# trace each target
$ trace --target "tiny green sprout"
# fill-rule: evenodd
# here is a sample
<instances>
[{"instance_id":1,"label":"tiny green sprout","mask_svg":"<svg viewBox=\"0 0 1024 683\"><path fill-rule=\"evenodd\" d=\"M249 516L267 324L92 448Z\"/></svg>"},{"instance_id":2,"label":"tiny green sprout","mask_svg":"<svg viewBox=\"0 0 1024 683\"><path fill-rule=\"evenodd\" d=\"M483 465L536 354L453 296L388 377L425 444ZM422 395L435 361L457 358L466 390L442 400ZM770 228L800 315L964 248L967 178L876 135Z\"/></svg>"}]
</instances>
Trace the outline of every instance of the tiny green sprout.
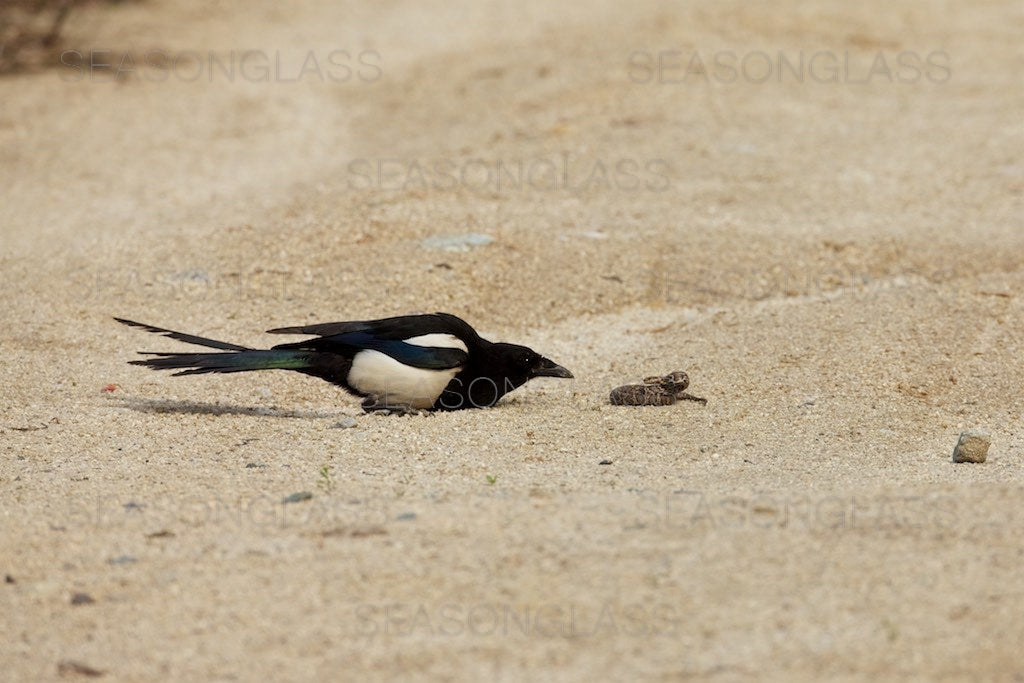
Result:
<instances>
[{"instance_id":1,"label":"tiny green sprout","mask_svg":"<svg viewBox=\"0 0 1024 683\"><path fill-rule=\"evenodd\" d=\"M330 465L325 464L320 467L319 474L320 478L318 482L318 487L322 489L325 493L331 493L334 489L334 482L332 476L332 469Z\"/></svg>"},{"instance_id":2,"label":"tiny green sprout","mask_svg":"<svg viewBox=\"0 0 1024 683\"><path fill-rule=\"evenodd\" d=\"M493 486L496 482L497 480L497 476L488 474L487 476L486 474L486 479L488 484Z\"/></svg>"}]
</instances>

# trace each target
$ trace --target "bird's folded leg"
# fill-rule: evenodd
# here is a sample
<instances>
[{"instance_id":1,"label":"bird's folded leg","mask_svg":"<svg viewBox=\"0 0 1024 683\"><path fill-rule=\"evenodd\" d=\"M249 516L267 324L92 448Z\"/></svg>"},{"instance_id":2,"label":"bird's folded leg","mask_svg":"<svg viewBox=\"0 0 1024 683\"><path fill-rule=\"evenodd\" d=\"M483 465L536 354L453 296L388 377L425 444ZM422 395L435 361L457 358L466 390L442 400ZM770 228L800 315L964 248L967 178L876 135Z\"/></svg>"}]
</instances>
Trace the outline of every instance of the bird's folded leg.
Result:
<instances>
[{"instance_id":1,"label":"bird's folded leg","mask_svg":"<svg viewBox=\"0 0 1024 683\"><path fill-rule=\"evenodd\" d=\"M407 404L382 402L377 395L370 395L363 400L361 404L362 409L368 413L378 413L384 415L388 415L392 414L401 416L408 415L418 415L423 412Z\"/></svg>"}]
</instances>

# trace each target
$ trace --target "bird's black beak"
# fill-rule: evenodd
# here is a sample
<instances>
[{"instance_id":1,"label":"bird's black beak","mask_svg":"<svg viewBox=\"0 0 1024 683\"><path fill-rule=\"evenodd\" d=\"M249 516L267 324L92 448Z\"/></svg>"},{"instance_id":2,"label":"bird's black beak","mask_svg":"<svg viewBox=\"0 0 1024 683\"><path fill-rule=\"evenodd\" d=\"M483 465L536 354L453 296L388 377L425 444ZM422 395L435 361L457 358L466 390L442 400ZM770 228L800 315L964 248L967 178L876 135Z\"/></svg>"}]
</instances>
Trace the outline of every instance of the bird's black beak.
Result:
<instances>
[{"instance_id":1,"label":"bird's black beak","mask_svg":"<svg viewBox=\"0 0 1024 683\"><path fill-rule=\"evenodd\" d=\"M531 378L536 377L573 378L573 374L569 370L546 358L542 357L536 366L531 370Z\"/></svg>"}]
</instances>

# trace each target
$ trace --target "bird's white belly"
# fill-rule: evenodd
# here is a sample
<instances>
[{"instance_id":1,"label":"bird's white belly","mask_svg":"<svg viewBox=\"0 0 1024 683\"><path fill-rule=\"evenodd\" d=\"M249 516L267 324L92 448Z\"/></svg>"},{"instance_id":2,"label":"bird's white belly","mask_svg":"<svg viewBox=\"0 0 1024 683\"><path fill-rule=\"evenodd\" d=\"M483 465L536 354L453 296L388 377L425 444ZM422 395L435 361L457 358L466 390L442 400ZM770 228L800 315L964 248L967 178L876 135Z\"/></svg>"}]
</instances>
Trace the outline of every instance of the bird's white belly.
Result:
<instances>
[{"instance_id":1,"label":"bird's white belly","mask_svg":"<svg viewBox=\"0 0 1024 683\"><path fill-rule=\"evenodd\" d=\"M458 367L444 370L433 370L410 367L381 352L370 350L363 350L354 355L347 382L354 388L363 393L376 395L381 403L397 405L407 405L419 409L430 408L451 380L462 369Z\"/></svg>"}]
</instances>

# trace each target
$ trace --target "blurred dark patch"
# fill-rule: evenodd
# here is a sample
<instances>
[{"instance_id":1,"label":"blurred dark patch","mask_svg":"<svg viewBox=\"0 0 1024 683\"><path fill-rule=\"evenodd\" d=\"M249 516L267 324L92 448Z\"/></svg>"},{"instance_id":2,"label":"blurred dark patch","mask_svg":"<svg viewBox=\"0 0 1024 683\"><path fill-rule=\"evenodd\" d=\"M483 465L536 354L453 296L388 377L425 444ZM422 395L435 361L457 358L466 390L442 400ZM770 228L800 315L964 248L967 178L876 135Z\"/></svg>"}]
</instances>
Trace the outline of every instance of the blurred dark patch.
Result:
<instances>
[{"instance_id":1,"label":"blurred dark patch","mask_svg":"<svg viewBox=\"0 0 1024 683\"><path fill-rule=\"evenodd\" d=\"M75 11L89 4L120 4L139 0L1 0L0 5L0 75L36 70L59 65L59 49L62 33Z\"/></svg>"}]
</instances>

